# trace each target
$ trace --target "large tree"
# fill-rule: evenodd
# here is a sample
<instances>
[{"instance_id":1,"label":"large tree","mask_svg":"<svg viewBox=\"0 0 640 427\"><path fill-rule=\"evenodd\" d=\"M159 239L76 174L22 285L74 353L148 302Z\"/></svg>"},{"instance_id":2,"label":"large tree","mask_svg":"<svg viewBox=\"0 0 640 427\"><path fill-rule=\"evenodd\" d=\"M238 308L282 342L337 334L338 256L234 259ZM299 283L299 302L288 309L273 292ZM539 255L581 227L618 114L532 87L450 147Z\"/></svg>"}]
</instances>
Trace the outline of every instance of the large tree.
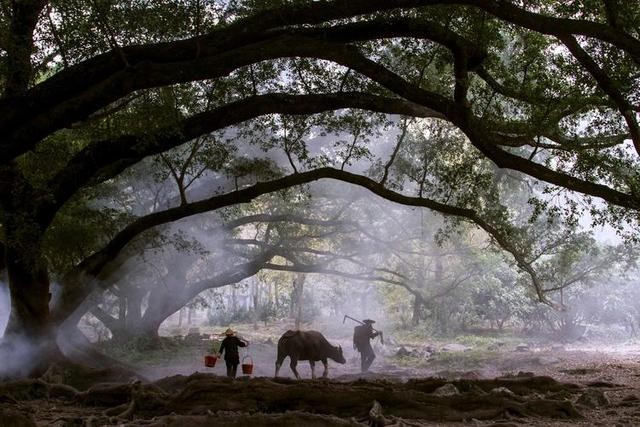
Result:
<instances>
[{"instance_id":1,"label":"large tree","mask_svg":"<svg viewBox=\"0 0 640 427\"><path fill-rule=\"evenodd\" d=\"M425 207L476 223L514 256L521 268L528 270L541 297L542 289L520 243L506 201L485 188L491 177L473 166L474 162L494 165L493 175L527 175L551 192L570 191L568 221L575 220L576 211L587 208L596 222L609 223L634 236L640 206L638 164L640 145L638 85L640 68L640 9L632 2L603 1L389 0L164 2L4 0L0 3L0 219L4 257L13 307L6 335L51 341L53 325L73 312L89 292L87 287L137 234L154 226L208 210L249 202L259 195L329 177L359 185L395 202ZM292 174L224 194L212 192L195 202L182 197L178 205L132 221L92 256L77 260L77 268L62 281L63 291L57 314L49 312L50 257L46 257L45 239L67 208L101 184L110 182L139 161L233 126L222 134L229 141L249 141L285 153ZM424 135L446 135L428 149L416 151L402 174L391 177L396 156L404 147L402 120L395 148L378 159L372 148L377 131L391 125L382 116L357 114L356 109L428 119ZM319 134L337 135L335 149L316 154L312 147ZM542 197L536 206L543 210L556 198ZM466 154L465 161L457 162L455 154ZM372 160L371 168L361 168L365 160ZM221 173L224 165L208 164ZM458 148L449 152L448 139Z\"/></svg>"}]
</instances>

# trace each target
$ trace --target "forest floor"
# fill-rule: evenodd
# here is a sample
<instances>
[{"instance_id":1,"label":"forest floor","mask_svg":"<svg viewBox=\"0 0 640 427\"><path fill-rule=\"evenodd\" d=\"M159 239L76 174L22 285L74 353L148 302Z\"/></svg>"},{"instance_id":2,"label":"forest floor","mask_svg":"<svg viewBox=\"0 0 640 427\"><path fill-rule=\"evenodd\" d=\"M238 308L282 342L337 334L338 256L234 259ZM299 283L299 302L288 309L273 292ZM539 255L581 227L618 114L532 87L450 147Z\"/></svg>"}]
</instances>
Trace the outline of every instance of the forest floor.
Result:
<instances>
[{"instance_id":1,"label":"forest floor","mask_svg":"<svg viewBox=\"0 0 640 427\"><path fill-rule=\"evenodd\" d=\"M369 373L360 374L358 354L350 348L350 329L326 327L326 336L335 345L341 344L348 362L342 365L329 361L329 380L312 380L308 362L300 362L298 368L303 380L294 381L286 359L280 373L283 378L273 380L277 338L283 331L281 325L240 325L237 329L250 343L245 354L252 357L254 368L253 376L240 375L234 382L224 377L224 364L220 360L213 369L204 367L202 358L217 346L222 328L201 328L202 336L164 338L160 349L142 351L105 344L109 353L135 366L144 381L114 376L112 371L69 372L62 368L54 370L41 379L0 383L0 426L179 426L183 425L200 426L442 426L625 426L640 425L640 345L609 343L605 346L586 343L565 346L543 341L524 341L508 336L491 337L467 336L449 340L424 340L404 334L386 337L386 346L375 340L376 359ZM321 375L322 365L318 364L316 374Z\"/></svg>"}]
</instances>

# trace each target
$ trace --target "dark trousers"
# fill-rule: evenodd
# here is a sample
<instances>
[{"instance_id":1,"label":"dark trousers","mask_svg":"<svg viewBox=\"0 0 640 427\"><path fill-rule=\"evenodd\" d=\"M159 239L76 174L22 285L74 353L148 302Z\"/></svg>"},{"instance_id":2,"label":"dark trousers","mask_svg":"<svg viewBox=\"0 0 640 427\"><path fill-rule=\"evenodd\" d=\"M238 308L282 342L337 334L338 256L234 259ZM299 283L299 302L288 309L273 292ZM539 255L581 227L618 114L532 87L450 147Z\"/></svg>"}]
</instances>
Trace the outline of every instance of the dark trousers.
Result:
<instances>
[{"instance_id":1,"label":"dark trousers","mask_svg":"<svg viewBox=\"0 0 640 427\"><path fill-rule=\"evenodd\" d=\"M369 368L373 362L376 356L371 346L369 345L360 349L361 355L361 372L367 372Z\"/></svg>"},{"instance_id":2,"label":"dark trousers","mask_svg":"<svg viewBox=\"0 0 640 427\"><path fill-rule=\"evenodd\" d=\"M236 377L238 364L239 364L239 359L238 361L232 360L225 360L227 372L227 377L234 378Z\"/></svg>"}]
</instances>

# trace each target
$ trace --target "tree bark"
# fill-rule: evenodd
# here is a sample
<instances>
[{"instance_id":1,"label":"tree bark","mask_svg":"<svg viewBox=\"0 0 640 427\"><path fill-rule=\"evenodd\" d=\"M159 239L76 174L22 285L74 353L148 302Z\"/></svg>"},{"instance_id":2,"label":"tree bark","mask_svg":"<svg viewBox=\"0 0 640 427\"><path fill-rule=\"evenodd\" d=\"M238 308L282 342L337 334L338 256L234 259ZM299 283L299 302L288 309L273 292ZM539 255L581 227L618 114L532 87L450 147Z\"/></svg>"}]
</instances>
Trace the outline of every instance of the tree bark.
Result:
<instances>
[{"instance_id":1,"label":"tree bark","mask_svg":"<svg viewBox=\"0 0 640 427\"><path fill-rule=\"evenodd\" d=\"M11 97L23 94L27 89L32 78L33 73L31 61L31 56L34 46L33 35L38 19L40 13L46 4L46 0L25 0L13 2L11 23L8 33L7 53L8 53L6 64L8 73L5 83L4 97Z\"/></svg>"},{"instance_id":2,"label":"tree bark","mask_svg":"<svg viewBox=\"0 0 640 427\"><path fill-rule=\"evenodd\" d=\"M0 243L0 281L4 282L8 282L6 275L7 275L6 268L5 247L5 246L1 241Z\"/></svg>"},{"instance_id":3,"label":"tree bark","mask_svg":"<svg viewBox=\"0 0 640 427\"><path fill-rule=\"evenodd\" d=\"M235 285L233 285L232 288L231 297L231 301L232 311L235 313L237 310L237 290Z\"/></svg>"},{"instance_id":4,"label":"tree bark","mask_svg":"<svg viewBox=\"0 0 640 427\"><path fill-rule=\"evenodd\" d=\"M125 296L121 296L118 301L118 327L123 330L126 329L127 323L127 300ZM98 319L102 321L106 326L107 324L102 318L98 317ZM113 329L111 327L107 326L109 329Z\"/></svg>"},{"instance_id":5,"label":"tree bark","mask_svg":"<svg viewBox=\"0 0 640 427\"><path fill-rule=\"evenodd\" d=\"M51 322L49 310L50 295L49 290L49 277L45 261L39 256L28 256L7 246L5 254L6 269L8 277L11 302L11 310L4 336L0 345L0 356L8 362L0 370L0 375L38 376L45 372L51 363L62 360L63 356L56 343L56 331ZM24 352L30 353L25 358Z\"/></svg>"},{"instance_id":6,"label":"tree bark","mask_svg":"<svg viewBox=\"0 0 640 427\"><path fill-rule=\"evenodd\" d=\"M178 327L181 327L183 322L184 308L181 308L179 311L178 323Z\"/></svg>"},{"instance_id":7,"label":"tree bark","mask_svg":"<svg viewBox=\"0 0 640 427\"><path fill-rule=\"evenodd\" d=\"M134 288L128 292L126 296L127 310L127 327L134 327L141 322L142 316L142 300L145 294L137 288Z\"/></svg>"},{"instance_id":8,"label":"tree bark","mask_svg":"<svg viewBox=\"0 0 640 427\"><path fill-rule=\"evenodd\" d=\"M193 312L193 308L192 307L188 307L187 318L187 324L190 326L192 323Z\"/></svg>"},{"instance_id":9,"label":"tree bark","mask_svg":"<svg viewBox=\"0 0 640 427\"><path fill-rule=\"evenodd\" d=\"M253 322L257 328L257 323L261 316L262 312L260 305L259 283L255 278L251 282L251 293L253 309Z\"/></svg>"},{"instance_id":10,"label":"tree bark","mask_svg":"<svg viewBox=\"0 0 640 427\"><path fill-rule=\"evenodd\" d=\"M5 334L23 335L36 338L49 336L51 332L49 313L49 279L46 266L43 259L35 259L8 248L5 255L12 306L9 322Z\"/></svg>"},{"instance_id":11,"label":"tree bark","mask_svg":"<svg viewBox=\"0 0 640 427\"><path fill-rule=\"evenodd\" d=\"M126 328L122 321L122 317L115 318L106 312L102 309L97 306L92 308L90 312L94 316L110 331L113 337L117 335L121 331L125 330Z\"/></svg>"},{"instance_id":12,"label":"tree bark","mask_svg":"<svg viewBox=\"0 0 640 427\"><path fill-rule=\"evenodd\" d=\"M98 307L94 307L90 312L98 318L111 333L113 341L120 343L130 342L139 339L143 339L147 342L154 343L158 340L158 329L161 323L169 316L174 313L162 312L156 309L148 316L139 319L135 322L128 323L125 327L121 327L120 321L102 310Z\"/></svg>"},{"instance_id":13,"label":"tree bark","mask_svg":"<svg viewBox=\"0 0 640 427\"><path fill-rule=\"evenodd\" d=\"M412 313L412 317L411 321L413 327L418 326L421 316L422 301L418 296L414 296L413 308Z\"/></svg>"},{"instance_id":14,"label":"tree bark","mask_svg":"<svg viewBox=\"0 0 640 427\"><path fill-rule=\"evenodd\" d=\"M303 304L304 302L303 298L304 286L306 275L302 273L299 273L295 275L293 284L294 288L295 320L295 330L300 329L302 321Z\"/></svg>"}]
</instances>

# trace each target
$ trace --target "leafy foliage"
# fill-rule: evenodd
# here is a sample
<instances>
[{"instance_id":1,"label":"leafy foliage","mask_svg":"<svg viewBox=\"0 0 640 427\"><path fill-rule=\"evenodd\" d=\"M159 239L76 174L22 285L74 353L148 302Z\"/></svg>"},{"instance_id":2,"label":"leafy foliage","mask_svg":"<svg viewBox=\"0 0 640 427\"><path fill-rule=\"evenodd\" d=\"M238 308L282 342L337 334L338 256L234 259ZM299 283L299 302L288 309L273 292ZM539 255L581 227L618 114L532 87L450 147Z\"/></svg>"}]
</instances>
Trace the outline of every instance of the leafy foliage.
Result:
<instances>
[{"instance_id":1,"label":"leafy foliage","mask_svg":"<svg viewBox=\"0 0 640 427\"><path fill-rule=\"evenodd\" d=\"M190 255L183 282L193 283L207 271L206 260L221 266L225 255L243 261L266 257L273 269L347 270L369 282L383 282L405 289L411 296L386 295L392 300L415 298L413 323L428 311L437 330L479 321L505 322L525 311L522 299L533 288L539 300L554 304L553 293L578 285L587 288L608 273L635 262L619 248L602 248L582 229L589 220L593 226L608 225L632 247L638 238L640 165L638 8L631 2L566 1L460 2L383 2L246 0L204 1L51 0L0 4L0 150L7 153L0 165L0 239L10 264L27 283L12 288L38 291L40 323L45 326L49 311L47 286L38 286L48 274L63 281L63 296L78 295L85 274L115 284L121 279L114 274L130 256L142 262L171 246ZM293 211L314 214L311 181L330 175L404 204L430 208L447 217L430 221L435 244L409 229L375 235L353 219L340 232L294 221L249 226L229 233L232 239L211 250L198 233L256 212L280 215ZM384 226L394 211L387 205L377 210L363 202L354 209L372 228ZM217 214L198 219L196 225L167 224L203 211L205 204ZM331 219L343 220L354 201L348 200ZM499 247L509 254L508 259L489 249L478 228L487 234L492 248ZM502 313L499 319L477 309L483 303ZM456 300L446 312L436 300ZM303 183L308 186L255 199ZM469 264L447 250L471 256ZM461 291L467 281L474 281L473 291ZM405 228L425 226L413 218ZM158 271L172 271L165 259Z\"/></svg>"}]
</instances>

